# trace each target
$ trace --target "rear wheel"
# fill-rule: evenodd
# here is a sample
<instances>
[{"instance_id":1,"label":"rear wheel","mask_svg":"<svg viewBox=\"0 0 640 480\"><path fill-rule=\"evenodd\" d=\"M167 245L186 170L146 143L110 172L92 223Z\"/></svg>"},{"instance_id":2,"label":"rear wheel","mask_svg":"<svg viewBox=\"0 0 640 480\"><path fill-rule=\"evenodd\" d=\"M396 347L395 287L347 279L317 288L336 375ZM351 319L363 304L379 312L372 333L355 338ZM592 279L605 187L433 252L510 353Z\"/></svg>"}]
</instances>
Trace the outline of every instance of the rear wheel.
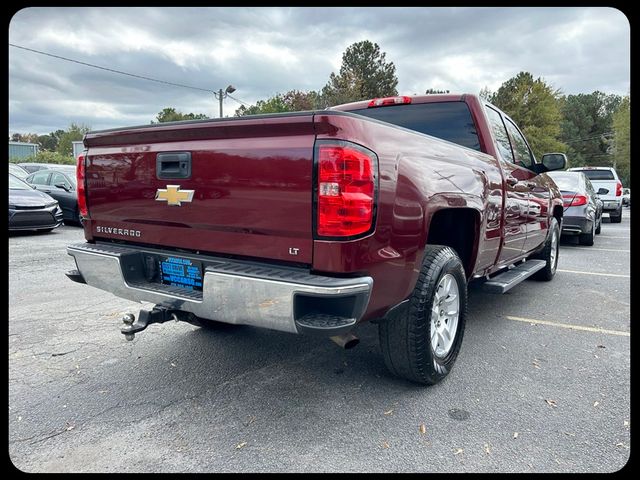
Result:
<instances>
[{"instance_id":1,"label":"rear wheel","mask_svg":"<svg viewBox=\"0 0 640 480\"><path fill-rule=\"evenodd\" d=\"M379 326L379 340L386 366L393 374L411 381L427 385L435 384L445 378L451 370L460 350L465 326L467 302L467 286L465 272L458 255L449 246L429 245L426 249L419 278L406 308L384 320Z\"/></svg>"},{"instance_id":2,"label":"rear wheel","mask_svg":"<svg viewBox=\"0 0 640 480\"><path fill-rule=\"evenodd\" d=\"M549 235L542 250L538 253L531 256L531 258L545 260L546 264L544 268L535 273L531 278L537 280L548 281L552 280L556 272L559 253L559 246L560 230L558 222L556 218L552 217L549 228Z\"/></svg>"},{"instance_id":3,"label":"rear wheel","mask_svg":"<svg viewBox=\"0 0 640 480\"><path fill-rule=\"evenodd\" d=\"M610 214L610 219L611 223L621 223L622 217L622 208L618 209L615 214L613 213Z\"/></svg>"},{"instance_id":4,"label":"rear wheel","mask_svg":"<svg viewBox=\"0 0 640 480\"><path fill-rule=\"evenodd\" d=\"M592 222L592 226L590 232L584 234L580 234L579 239L579 243L582 245L588 246L592 246L594 244L595 232L596 234L595 227L595 222L596 221Z\"/></svg>"}]
</instances>

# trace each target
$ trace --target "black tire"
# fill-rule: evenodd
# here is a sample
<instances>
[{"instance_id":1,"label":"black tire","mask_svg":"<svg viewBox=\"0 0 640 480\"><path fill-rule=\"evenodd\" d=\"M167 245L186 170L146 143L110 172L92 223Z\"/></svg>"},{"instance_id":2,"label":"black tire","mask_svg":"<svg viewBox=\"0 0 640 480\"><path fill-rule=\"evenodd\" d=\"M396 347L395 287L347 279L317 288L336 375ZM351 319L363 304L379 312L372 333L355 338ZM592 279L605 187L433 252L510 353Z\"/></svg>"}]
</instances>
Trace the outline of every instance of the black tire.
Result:
<instances>
[{"instance_id":1,"label":"black tire","mask_svg":"<svg viewBox=\"0 0 640 480\"><path fill-rule=\"evenodd\" d=\"M545 267L534 274L531 278L536 280L547 281L552 280L556 272L559 254L560 234L560 228L556 217L551 218L548 237L542 250L536 254L531 256L532 259L539 259L547 261ZM552 262L553 239L555 234L555 259Z\"/></svg>"},{"instance_id":2,"label":"black tire","mask_svg":"<svg viewBox=\"0 0 640 480\"><path fill-rule=\"evenodd\" d=\"M595 230L595 234L599 234L601 233L602 217L601 215L598 220L597 226Z\"/></svg>"},{"instance_id":3,"label":"black tire","mask_svg":"<svg viewBox=\"0 0 640 480\"><path fill-rule=\"evenodd\" d=\"M610 219L611 223L621 223L622 219L622 208L621 208L615 213L617 213L615 216L612 212L610 215Z\"/></svg>"},{"instance_id":4,"label":"black tire","mask_svg":"<svg viewBox=\"0 0 640 480\"><path fill-rule=\"evenodd\" d=\"M579 237L579 244L587 246L593 246L595 237L595 221L592 225L590 232L584 234L580 234Z\"/></svg>"},{"instance_id":5,"label":"black tire","mask_svg":"<svg viewBox=\"0 0 640 480\"><path fill-rule=\"evenodd\" d=\"M459 353L465 328L467 301L467 283L463 265L455 251L449 247L437 245L427 245L419 277L407 306L396 314L391 315L379 324L379 339L385 363L390 372L399 377L425 385L433 385L445 378L451 370ZM441 285L441 280L446 283L455 281L458 292L458 317L451 345L438 356L434 350L431 339L435 322L440 326L440 319L432 319L435 295ZM452 302L456 298L451 294L441 299L441 303L450 297ZM454 320L450 317L445 323Z\"/></svg>"}]
</instances>

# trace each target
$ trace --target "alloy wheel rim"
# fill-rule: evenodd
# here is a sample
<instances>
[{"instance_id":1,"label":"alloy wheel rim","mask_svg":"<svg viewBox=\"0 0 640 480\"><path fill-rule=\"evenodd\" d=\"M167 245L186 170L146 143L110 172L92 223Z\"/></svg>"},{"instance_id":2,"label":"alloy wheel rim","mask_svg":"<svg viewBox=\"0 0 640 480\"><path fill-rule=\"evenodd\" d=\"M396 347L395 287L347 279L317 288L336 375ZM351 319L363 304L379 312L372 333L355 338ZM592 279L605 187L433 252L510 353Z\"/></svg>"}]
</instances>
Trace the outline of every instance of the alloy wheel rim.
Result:
<instances>
[{"instance_id":1,"label":"alloy wheel rim","mask_svg":"<svg viewBox=\"0 0 640 480\"><path fill-rule=\"evenodd\" d=\"M431 343L432 349L436 357L443 358L447 356L451 350L455 340L457 331L460 307L460 301L458 284L454 276L447 273L441 278L435 291L432 304L431 321Z\"/></svg>"}]
</instances>

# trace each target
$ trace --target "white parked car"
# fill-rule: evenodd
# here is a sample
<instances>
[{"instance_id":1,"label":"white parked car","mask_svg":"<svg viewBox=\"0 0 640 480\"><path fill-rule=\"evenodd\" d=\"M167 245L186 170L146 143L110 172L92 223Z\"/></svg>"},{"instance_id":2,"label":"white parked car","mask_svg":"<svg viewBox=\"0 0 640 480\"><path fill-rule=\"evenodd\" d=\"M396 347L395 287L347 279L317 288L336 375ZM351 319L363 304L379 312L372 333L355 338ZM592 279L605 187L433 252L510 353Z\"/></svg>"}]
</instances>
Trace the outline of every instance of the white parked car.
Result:
<instances>
[{"instance_id":1,"label":"white parked car","mask_svg":"<svg viewBox=\"0 0 640 480\"><path fill-rule=\"evenodd\" d=\"M603 213L608 213L611 223L620 223L622 219L623 191L622 183L619 178L614 168L610 167L578 167L570 168L566 171L578 171L582 172L588 177L596 191L602 188L607 189L609 193L598 195L603 203Z\"/></svg>"}]
</instances>

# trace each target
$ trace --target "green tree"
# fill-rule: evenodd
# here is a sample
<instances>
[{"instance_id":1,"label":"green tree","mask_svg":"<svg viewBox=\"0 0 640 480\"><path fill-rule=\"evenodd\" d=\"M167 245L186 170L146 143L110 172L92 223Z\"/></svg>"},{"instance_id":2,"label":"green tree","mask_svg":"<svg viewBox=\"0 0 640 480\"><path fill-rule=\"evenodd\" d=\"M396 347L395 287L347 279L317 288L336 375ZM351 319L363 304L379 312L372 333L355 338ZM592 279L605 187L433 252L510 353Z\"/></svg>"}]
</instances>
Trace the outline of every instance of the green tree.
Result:
<instances>
[{"instance_id":1,"label":"green tree","mask_svg":"<svg viewBox=\"0 0 640 480\"><path fill-rule=\"evenodd\" d=\"M11 135L10 141L16 142L33 143L38 143L38 135L33 133L29 133L23 134L19 133L15 133Z\"/></svg>"},{"instance_id":2,"label":"green tree","mask_svg":"<svg viewBox=\"0 0 640 480\"><path fill-rule=\"evenodd\" d=\"M236 110L235 116L239 116L274 113L311 110L321 108L321 101L319 93L315 91L305 92L296 90L292 90L282 94L277 94L266 100L258 100L255 105L247 107L243 105Z\"/></svg>"},{"instance_id":3,"label":"green tree","mask_svg":"<svg viewBox=\"0 0 640 480\"><path fill-rule=\"evenodd\" d=\"M163 123L167 122L188 120L209 119L205 114L199 114L189 113L185 114L176 110L176 109L172 107L168 107L159 112L156 118L157 121L151 121L152 124L159 123Z\"/></svg>"},{"instance_id":4,"label":"green tree","mask_svg":"<svg viewBox=\"0 0 640 480\"><path fill-rule=\"evenodd\" d=\"M66 164L70 164L75 165L76 161L72 155L67 155L61 154L57 152L45 151L40 151L35 155L20 159L20 162L30 162L45 163Z\"/></svg>"},{"instance_id":5,"label":"green tree","mask_svg":"<svg viewBox=\"0 0 640 480\"><path fill-rule=\"evenodd\" d=\"M625 187L630 187L630 96L625 96L616 110L613 115L612 123L613 131L613 164Z\"/></svg>"},{"instance_id":6,"label":"green tree","mask_svg":"<svg viewBox=\"0 0 640 480\"><path fill-rule=\"evenodd\" d=\"M393 96L398 94L396 88L398 83L395 64L386 61L386 53L381 52L378 44L365 40L353 44L347 48L342 57L342 64L338 74L331 72L329 80L322 90L322 94L325 105L333 105L378 97Z\"/></svg>"},{"instance_id":7,"label":"green tree","mask_svg":"<svg viewBox=\"0 0 640 480\"><path fill-rule=\"evenodd\" d=\"M66 156L73 156L73 148L72 141L81 141L86 133L90 132L90 127L85 125L72 123L66 131L60 135L56 151L60 154Z\"/></svg>"},{"instance_id":8,"label":"green tree","mask_svg":"<svg viewBox=\"0 0 640 480\"><path fill-rule=\"evenodd\" d=\"M533 151L537 158L548 152L566 152L566 145L560 140L562 119L561 106L562 102L560 91L554 89L541 78L534 79L530 72L520 72L515 76L503 83L495 93L490 95L489 101L507 113L518 125L528 140ZM489 95L488 90L484 88L484 94Z\"/></svg>"},{"instance_id":9,"label":"green tree","mask_svg":"<svg viewBox=\"0 0 640 480\"><path fill-rule=\"evenodd\" d=\"M562 109L563 115L561 139L568 147L566 152L571 165L576 166L590 165L595 166L613 166L613 158L611 154L613 137L613 114L621 103L622 97L615 95L608 95L599 91L588 94L568 95L564 100Z\"/></svg>"}]
</instances>

